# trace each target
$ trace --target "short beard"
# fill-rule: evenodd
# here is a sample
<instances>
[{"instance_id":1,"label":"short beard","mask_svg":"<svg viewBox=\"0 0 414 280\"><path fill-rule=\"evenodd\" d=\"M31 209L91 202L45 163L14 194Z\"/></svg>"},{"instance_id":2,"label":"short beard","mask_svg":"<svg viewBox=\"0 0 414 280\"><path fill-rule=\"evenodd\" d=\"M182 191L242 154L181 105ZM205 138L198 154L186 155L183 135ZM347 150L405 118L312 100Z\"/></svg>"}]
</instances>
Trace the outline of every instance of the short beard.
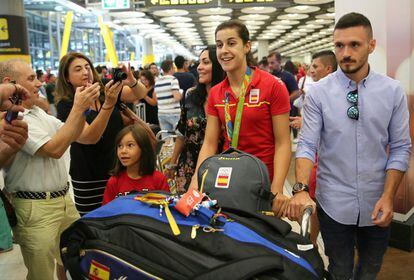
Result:
<instances>
[{"instance_id":1,"label":"short beard","mask_svg":"<svg viewBox=\"0 0 414 280\"><path fill-rule=\"evenodd\" d=\"M361 64L361 65L354 69L347 70L343 68L340 65L340 67L343 72L343 73L348 74L352 74L356 73L360 70L361 70L364 65L365 64Z\"/></svg>"}]
</instances>

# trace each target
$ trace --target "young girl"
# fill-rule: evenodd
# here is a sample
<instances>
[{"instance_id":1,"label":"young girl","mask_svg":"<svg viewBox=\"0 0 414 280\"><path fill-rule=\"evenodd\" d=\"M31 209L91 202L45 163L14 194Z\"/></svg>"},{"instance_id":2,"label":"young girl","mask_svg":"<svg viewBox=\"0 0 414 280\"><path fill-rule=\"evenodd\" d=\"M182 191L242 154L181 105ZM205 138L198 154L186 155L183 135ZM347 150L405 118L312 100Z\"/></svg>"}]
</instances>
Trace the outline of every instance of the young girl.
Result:
<instances>
[{"instance_id":1,"label":"young girl","mask_svg":"<svg viewBox=\"0 0 414 280\"><path fill-rule=\"evenodd\" d=\"M161 190L169 192L169 188L165 176L160 172L155 170L155 152L149 136L146 129L141 124L135 124L126 127L120 131L116 138L117 160L114 168L111 172L111 176L107 184L104 194L103 205L111 201L117 197L125 195L133 191L156 190Z\"/></svg>"}]
</instances>

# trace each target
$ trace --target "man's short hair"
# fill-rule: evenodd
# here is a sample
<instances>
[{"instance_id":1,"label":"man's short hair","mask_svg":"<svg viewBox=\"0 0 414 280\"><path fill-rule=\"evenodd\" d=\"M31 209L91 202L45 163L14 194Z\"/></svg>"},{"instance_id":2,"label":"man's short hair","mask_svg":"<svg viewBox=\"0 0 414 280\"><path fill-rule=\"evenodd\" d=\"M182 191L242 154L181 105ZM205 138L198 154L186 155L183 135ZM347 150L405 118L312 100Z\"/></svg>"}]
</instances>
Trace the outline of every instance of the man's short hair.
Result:
<instances>
[{"instance_id":1,"label":"man's short hair","mask_svg":"<svg viewBox=\"0 0 414 280\"><path fill-rule=\"evenodd\" d=\"M173 65L173 64L172 60L164 60L161 64L161 68L164 73L168 72L172 69Z\"/></svg>"},{"instance_id":2,"label":"man's short hair","mask_svg":"<svg viewBox=\"0 0 414 280\"><path fill-rule=\"evenodd\" d=\"M352 27L356 27L361 26L367 29L369 38L371 39L373 37L373 33L371 23L368 18L363 15L359 13L352 12L344 15L339 19L334 28L334 31L338 29L344 29Z\"/></svg>"},{"instance_id":3,"label":"man's short hair","mask_svg":"<svg viewBox=\"0 0 414 280\"><path fill-rule=\"evenodd\" d=\"M0 62L0 83L2 83L4 78L7 77L9 77L16 80L19 75L18 71L17 73L16 65L19 63L26 63L25 61L17 59L13 59L9 60Z\"/></svg>"},{"instance_id":4,"label":"man's short hair","mask_svg":"<svg viewBox=\"0 0 414 280\"><path fill-rule=\"evenodd\" d=\"M184 57L180 55L179 55L174 59L174 63L177 68L178 69L182 69L184 66L185 61L186 61Z\"/></svg>"},{"instance_id":5,"label":"man's short hair","mask_svg":"<svg viewBox=\"0 0 414 280\"><path fill-rule=\"evenodd\" d=\"M267 58L272 58L270 57L275 56L277 61L279 61L279 63L282 59L281 54L279 52L275 51L276 52L272 52L268 54Z\"/></svg>"},{"instance_id":6,"label":"man's short hair","mask_svg":"<svg viewBox=\"0 0 414 280\"><path fill-rule=\"evenodd\" d=\"M312 60L319 58L324 65L325 66L330 65L332 68L333 72L337 70L337 63L336 58L334 52L333 52L329 50L325 50L316 53L312 55Z\"/></svg>"}]
</instances>

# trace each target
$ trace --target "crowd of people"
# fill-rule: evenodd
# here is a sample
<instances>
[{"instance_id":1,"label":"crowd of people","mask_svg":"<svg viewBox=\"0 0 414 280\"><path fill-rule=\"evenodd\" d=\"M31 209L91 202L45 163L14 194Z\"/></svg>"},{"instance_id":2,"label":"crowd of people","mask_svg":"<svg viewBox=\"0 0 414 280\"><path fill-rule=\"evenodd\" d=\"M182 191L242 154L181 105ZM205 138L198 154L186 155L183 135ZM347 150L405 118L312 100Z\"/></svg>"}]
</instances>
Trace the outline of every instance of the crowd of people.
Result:
<instances>
[{"instance_id":1,"label":"crowd of people","mask_svg":"<svg viewBox=\"0 0 414 280\"><path fill-rule=\"evenodd\" d=\"M118 81L103 65L95 68L91 59L81 53L71 52L61 58L57 75L35 71L26 62L15 60L0 62L0 109L20 111L23 116L9 122L2 118L0 128L0 167L4 169L5 190L11 199L17 218L17 224L13 228L13 238L21 247L24 263L28 270L27 279L53 279L55 269L59 279L66 279L59 253L59 236L68 226L80 217L118 197L133 191L169 190L168 180L175 180L178 192L198 188L197 171L203 160L230 147L236 148L256 156L265 163L269 172L272 192L275 196L272 205L275 216L299 220L305 207L312 206L317 214L312 216L311 239L316 246L316 238L320 229L329 263L328 270L334 279L374 279L379 272L389 237L395 191L408 167L411 145L406 97L398 81L377 73L369 66L368 57L376 48L370 21L361 14L351 13L344 16L336 23L333 34L335 52L325 51L313 54L310 66L296 65L288 60L282 68L282 54L274 51L258 62L253 59L248 29L240 21L232 20L219 24L215 32L216 45L207 47L200 52L196 75L189 71L189 62L179 55L173 61L168 59L160 64L162 75L155 62L136 71L128 64L119 66L125 77ZM172 155L165 173L156 170L156 152L154 142L154 127L177 134ZM284 193L284 185L291 161L291 132L297 144L296 159L296 180L291 198ZM12 247L11 229L4 211L0 206L0 249L6 251ZM145 122L130 117L122 103L136 105L143 102L145 109ZM13 105L8 98L17 93L22 99L22 104ZM354 250L356 246L359 258L354 271ZM65 159L70 146L70 167ZM74 202L67 192L73 186Z\"/></svg>"}]
</instances>

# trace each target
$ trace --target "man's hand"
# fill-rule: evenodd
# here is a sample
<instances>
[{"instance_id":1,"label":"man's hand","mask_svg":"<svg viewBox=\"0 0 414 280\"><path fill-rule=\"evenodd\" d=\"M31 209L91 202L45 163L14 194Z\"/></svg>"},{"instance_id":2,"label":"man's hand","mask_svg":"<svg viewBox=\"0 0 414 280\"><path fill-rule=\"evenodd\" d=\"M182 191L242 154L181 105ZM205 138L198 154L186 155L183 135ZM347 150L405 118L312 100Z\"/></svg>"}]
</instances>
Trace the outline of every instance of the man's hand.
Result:
<instances>
[{"instance_id":1,"label":"man's hand","mask_svg":"<svg viewBox=\"0 0 414 280\"><path fill-rule=\"evenodd\" d=\"M284 214L287 218L288 216L289 220L295 221L294 220L298 221L301 219L303 212L307 207L311 206L313 209L313 213L314 213L316 209L316 205L314 201L310 198L309 193L305 191L300 191L302 192L297 193L291 198Z\"/></svg>"},{"instance_id":2,"label":"man's hand","mask_svg":"<svg viewBox=\"0 0 414 280\"><path fill-rule=\"evenodd\" d=\"M28 137L28 127L27 123L19 119L13 120L11 124L7 123L6 121L2 119L6 113L1 114L0 136L0 140L7 144L10 147L11 151L16 152L20 150L24 145Z\"/></svg>"},{"instance_id":3,"label":"man's hand","mask_svg":"<svg viewBox=\"0 0 414 280\"><path fill-rule=\"evenodd\" d=\"M73 107L79 109L83 111L87 111L91 106L95 100L99 97L100 91L100 85L99 83L95 83L91 85L78 87L76 90L74 98L74 103Z\"/></svg>"},{"instance_id":4,"label":"man's hand","mask_svg":"<svg viewBox=\"0 0 414 280\"><path fill-rule=\"evenodd\" d=\"M289 117L290 121L290 126L295 129L301 129L302 125L302 117L298 116L294 117Z\"/></svg>"},{"instance_id":5,"label":"man's hand","mask_svg":"<svg viewBox=\"0 0 414 280\"><path fill-rule=\"evenodd\" d=\"M377 202L375 205L374 210L371 217L374 224L381 227L387 227L391 223L393 216L393 199L387 196L381 196L381 197Z\"/></svg>"},{"instance_id":6,"label":"man's hand","mask_svg":"<svg viewBox=\"0 0 414 280\"><path fill-rule=\"evenodd\" d=\"M272 206L272 210L276 216L280 218L283 217L283 213L284 213L289 203L289 197L285 196L284 194L280 192L281 193L277 193L275 198L273 200Z\"/></svg>"},{"instance_id":7,"label":"man's hand","mask_svg":"<svg viewBox=\"0 0 414 280\"><path fill-rule=\"evenodd\" d=\"M7 110L11 109L14 111L23 111L24 109L20 106L13 106L12 102L8 99L16 92L19 96L23 100L27 99L29 94L25 88L19 85L10 83L6 83L8 84L0 84L0 110Z\"/></svg>"}]
</instances>

